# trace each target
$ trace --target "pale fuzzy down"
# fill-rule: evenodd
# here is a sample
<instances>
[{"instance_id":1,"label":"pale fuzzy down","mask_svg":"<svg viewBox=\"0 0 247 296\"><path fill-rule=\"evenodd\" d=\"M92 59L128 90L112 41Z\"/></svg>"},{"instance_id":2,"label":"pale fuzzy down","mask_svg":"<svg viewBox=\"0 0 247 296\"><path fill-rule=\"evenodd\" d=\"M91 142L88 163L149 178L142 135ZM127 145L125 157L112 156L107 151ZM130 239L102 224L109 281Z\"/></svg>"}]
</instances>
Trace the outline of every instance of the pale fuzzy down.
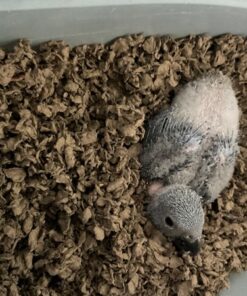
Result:
<instances>
[{"instance_id":1,"label":"pale fuzzy down","mask_svg":"<svg viewBox=\"0 0 247 296\"><path fill-rule=\"evenodd\" d=\"M151 198L149 206L149 213L153 222L164 234L173 238L182 245L183 250L189 250L195 253L199 250L199 243L202 233L204 217L202 208L203 204L214 201L227 185L233 174L238 147L237 143L239 127L239 111L236 97L232 88L230 79L219 72L213 72L183 86L167 110L162 111L149 121L147 127L140 159L142 166L142 176L150 182L149 191Z\"/></svg>"},{"instance_id":2,"label":"pale fuzzy down","mask_svg":"<svg viewBox=\"0 0 247 296\"><path fill-rule=\"evenodd\" d=\"M216 134L228 135L231 133L235 133L232 135L235 139L238 135L239 123L239 110L236 98L232 87L231 80L220 72L214 72L199 79L191 82L184 86L174 99L173 104L177 112L178 117L185 117L189 115L191 121L196 127L203 123L202 128L206 131L207 127L209 129L211 134Z\"/></svg>"}]
</instances>

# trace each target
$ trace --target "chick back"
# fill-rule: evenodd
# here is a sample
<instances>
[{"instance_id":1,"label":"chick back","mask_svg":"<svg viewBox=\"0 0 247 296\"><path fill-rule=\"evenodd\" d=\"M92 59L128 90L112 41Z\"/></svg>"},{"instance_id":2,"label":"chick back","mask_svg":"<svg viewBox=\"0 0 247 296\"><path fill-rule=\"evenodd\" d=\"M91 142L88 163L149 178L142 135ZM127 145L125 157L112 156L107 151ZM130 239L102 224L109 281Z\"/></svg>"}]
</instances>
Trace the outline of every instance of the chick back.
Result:
<instances>
[{"instance_id":1,"label":"chick back","mask_svg":"<svg viewBox=\"0 0 247 296\"><path fill-rule=\"evenodd\" d=\"M211 136L215 136L220 134L223 136L229 136L237 139L239 126L239 110L237 102L230 79L220 72L212 72L211 74L205 75L198 79L188 83L182 88L174 99L173 104L175 107L178 121L180 117L188 116L195 126L203 125L204 131L210 131Z\"/></svg>"},{"instance_id":2,"label":"chick back","mask_svg":"<svg viewBox=\"0 0 247 296\"><path fill-rule=\"evenodd\" d=\"M148 180L161 179L166 184L184 184L188 185L207 200L213 200L228 183L232 175L234 167L237 150L237 142L239 122L239 111L236 98L229 79L221 73L213 73L189 83L183 87L175 98L170 108L158 114L148 122L145 137L143 143L143 150L140 158L142 165L142 176Z\"/></svg>"}]
</instances>

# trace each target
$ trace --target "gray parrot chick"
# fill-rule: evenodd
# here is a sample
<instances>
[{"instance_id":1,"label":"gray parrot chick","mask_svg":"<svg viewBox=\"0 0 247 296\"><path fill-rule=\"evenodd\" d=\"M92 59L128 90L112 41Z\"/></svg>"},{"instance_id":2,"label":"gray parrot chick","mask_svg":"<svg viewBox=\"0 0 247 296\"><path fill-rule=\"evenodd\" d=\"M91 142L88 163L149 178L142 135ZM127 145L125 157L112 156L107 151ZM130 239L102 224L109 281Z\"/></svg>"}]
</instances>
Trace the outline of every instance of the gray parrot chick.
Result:
<instances>
[{"instance_id":1,"label":"gray parrot chick","mask_svg":"<svg viewBox=\"0 0 247 296\"><path fill-rule=\"evenodd\" d=\"M233 174L238 147L237 142L239 126L239 111L236 98L229 79L220 72L216 72L201 77L185 85L176 96L168 109L161 112L148 121L140 159L142 165L141 172L142 177L149 181L149 194L151 198L148 210L153 223L166 235L174 240L177 247L196 254L199 249L199 244L202 233L204 219L203 204L211 202L217 198L220 193L227 185Z\"/></svg>"},{"instance_id":2,"label":"gray parrot chick","mask_svg":"<svg viewBox=\"0 0 247 296\"><path fill-rule=\"evenodd\" d=\"M202 232L204 221L204 214L201 201L201 197L187 186L178 184L165 186L158 182L154 182L149 188L149 194L152 199L148 207L148 212L152 219L154 225L164 233L173 239L176 246L186 251L191 251L192 254L196 254L199 250L199 248Z\"/></svg>"}]
</instances>

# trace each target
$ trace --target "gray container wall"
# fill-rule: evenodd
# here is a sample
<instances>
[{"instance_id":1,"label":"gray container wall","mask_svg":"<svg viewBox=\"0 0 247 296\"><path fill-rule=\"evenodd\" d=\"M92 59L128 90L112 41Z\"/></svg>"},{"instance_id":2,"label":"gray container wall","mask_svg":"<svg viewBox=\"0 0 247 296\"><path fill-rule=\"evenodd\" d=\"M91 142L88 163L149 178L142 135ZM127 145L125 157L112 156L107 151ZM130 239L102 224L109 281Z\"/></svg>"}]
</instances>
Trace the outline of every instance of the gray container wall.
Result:
<instances>
[{"instance_id":1,"label":"gray container wall","mask_svg":"<svg viewBox=\"0 0 247 296\"><path fill-rule=\"evenodd\" d=\"M172 34L176 36L180 36L190 34L207 33L216 35L229 32L234 33L245 34L247 30L247 0L226 1L218 0L199 1L191 0L187 1L179 0L158 0L154 1L136 0L123 0L119 1L109 0L91 0L85 1L81 0L0 0L0 45L5 45L10 43L19 38L26 37L36 43L50 39L63 39L71 44L101 42L106 42L117 36L123 35L127 33L164 34Z\"/></svg>"}]
</instances>

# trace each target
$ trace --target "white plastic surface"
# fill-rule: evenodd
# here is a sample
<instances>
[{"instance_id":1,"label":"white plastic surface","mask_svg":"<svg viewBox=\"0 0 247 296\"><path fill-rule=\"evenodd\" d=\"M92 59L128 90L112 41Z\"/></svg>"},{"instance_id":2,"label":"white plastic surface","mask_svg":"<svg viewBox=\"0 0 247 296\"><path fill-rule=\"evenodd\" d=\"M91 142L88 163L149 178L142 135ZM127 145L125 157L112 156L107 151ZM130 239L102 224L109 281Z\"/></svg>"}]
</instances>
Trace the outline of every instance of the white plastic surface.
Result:
<instances>
[{"instance_id":1,"label":"white plastic surface","mask_svg":"<svg viewBox=\"0 0 247 296\"><path fill-rule=\"evenodd\" d=\"M247 0L68 0L13 0L1 0L0 4L3 11L4 10L19 10L56 8L73 7L90 7L113 6L131 5L152 4L152 5L159 4L186 4L188 5L193 4L202 5L200 4L213 5L227 6L234 7L241 7L239 8L247 7Z\"/></svg>"},{"instance_id":2,"label":"white plastic surface","mask_svg":"<svg viewBox=\"0 0 247 296\"><path fill-rule=\"evenodd\" d=\"M233 33L246 34L247 20L247 0L197 0L173 0L155 0L153 1L143 0L46 0L0 0L0 45L6 45L23 36L29 39L34 43L38 43L50 39L63 39L71 44L101 42L106 42L118 36L124 35L128 33L139 33L143 32L148 35L153 34L172 34L176 36L181 36L189 34L194 34L207 33L216 35L229 32Z\"/></svg>"}]
</instances>

